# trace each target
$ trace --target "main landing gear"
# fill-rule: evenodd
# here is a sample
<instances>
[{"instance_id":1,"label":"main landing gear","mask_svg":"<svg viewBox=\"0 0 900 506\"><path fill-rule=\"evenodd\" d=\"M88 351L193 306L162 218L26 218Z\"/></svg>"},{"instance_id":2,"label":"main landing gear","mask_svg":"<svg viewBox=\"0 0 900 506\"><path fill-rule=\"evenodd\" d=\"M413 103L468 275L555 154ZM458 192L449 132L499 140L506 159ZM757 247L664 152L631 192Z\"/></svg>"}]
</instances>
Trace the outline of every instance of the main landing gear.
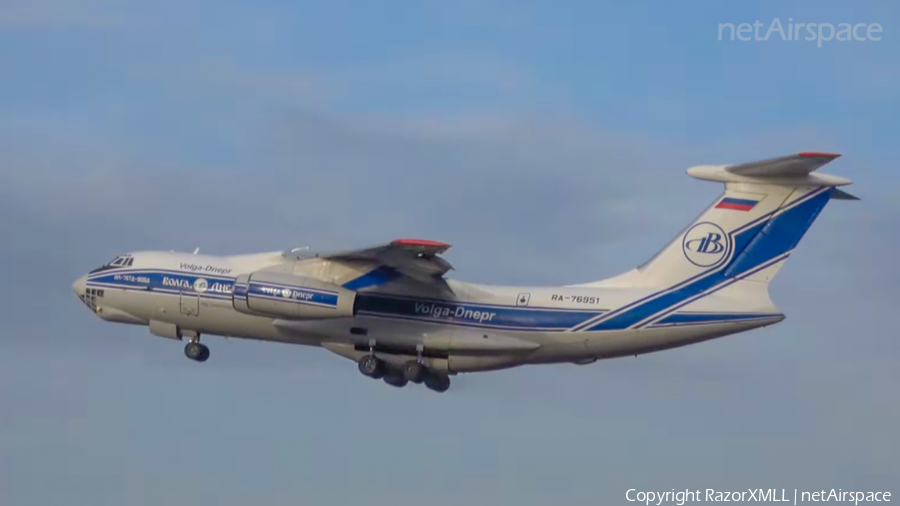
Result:
<instances>
[{"instance_id":1,"label":"main landing gear","mask_svg":"<svg viewBox=\"0 0 900 506\"><path fill-rule=\"evenodd\" d=\"M208 347L202 344L197 340L190 340L185 346L184 352L187 358L199 362L204 362L210 357L210 351Z\"/></svg>"},{"instance_id":2,"label":"main landing gear","mask_svg":"<svg viewBox=\"0 0 900 506\"><path fill-rule=\"evenodd\" d=\"M408 361L401 369L388 364L371 353L362 357L358 362L359 371L364 375L376 379L382 379L386 383L397 388L405 386L410 382L417 383L424 383L427 388L437 392L443 392L449 389L450 383L449 376L436 373L431 371L418 361Z\"/></svg>"},{"instance_id":3,"label":"main landing gear","mask_svg":"<svg viewBox=\"0 0 900 506\"><path fill-rule=\"evenodd\" d=\"M425 370L424 366L420 362L411 360L405 363L402 372L404 378L408 381L415 383L422 383L423 379L423 374Z\"/></svg>"},{"instance_id":4,"label":"main landing gear","mask_svg":"<svg viewBox=\"0 0 900 506\"><path fill-rule=\"evenodd\" d=\"M359 371L364 375L376 379L382 378L384 375L385 363L378 359L373 355L366 355L359 360L358 365Z\"/></svg>"}]
</instances>

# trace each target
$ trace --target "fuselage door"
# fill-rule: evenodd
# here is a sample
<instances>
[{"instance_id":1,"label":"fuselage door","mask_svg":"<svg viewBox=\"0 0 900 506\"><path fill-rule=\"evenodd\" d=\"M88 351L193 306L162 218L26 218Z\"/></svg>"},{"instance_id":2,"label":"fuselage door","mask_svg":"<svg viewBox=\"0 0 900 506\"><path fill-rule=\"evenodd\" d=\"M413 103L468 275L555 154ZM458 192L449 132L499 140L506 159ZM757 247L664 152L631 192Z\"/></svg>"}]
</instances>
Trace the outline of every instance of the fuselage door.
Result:
<instances>
[{"instance_id":1,"label":"fuselage door","mask_svg":"<svg viewBox=\"0 0 900 506\"><path fill-rule=\"evenodd\" d=\"M190 316L199 316L199 297L196 293L186 292L181 292L180 297L180 310L182 314Z\"/></svg>"}]
</instances>

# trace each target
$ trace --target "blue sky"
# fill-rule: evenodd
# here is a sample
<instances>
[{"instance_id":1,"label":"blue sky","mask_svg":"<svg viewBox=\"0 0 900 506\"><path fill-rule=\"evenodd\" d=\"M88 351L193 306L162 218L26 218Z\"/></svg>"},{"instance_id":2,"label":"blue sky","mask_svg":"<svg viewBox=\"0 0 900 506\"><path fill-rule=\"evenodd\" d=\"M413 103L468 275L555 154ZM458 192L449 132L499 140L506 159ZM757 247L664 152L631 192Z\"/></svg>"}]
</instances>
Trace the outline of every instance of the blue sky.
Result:
<instances>
[{"instance_id":1,"label":"blue sky","mask_svg":"<svg viewBox=\"0 0 900 506\"><path fill-rule=\"evenodd\" d=\"M4 504L330 504L426 501L432 504L623 504L626 489L840 488L899 491L900 343L891 316L898 305L898 174L893 149L897 141L900 67L895 2L367 2L7 0L0 4L0 234L0 263L6 287L0 297L0 501ZM69 291L72 279L125 250L170 249L225 253L367 244L405 235L453 242L448 258L465 281L511 284L572 284L616 274L646 260L716 196L720 188L684 176L688 166L746 161L806 150L843 153L826 171L852 178L861 202L830 204L772 286L772 296L789 318L775 327L662 353L583 366L555 365L456 377L452 391L440 397L417 387L398 390L362 378L350 362L312 348L211 338L212 360L201 366L185 360L178 343L152 337L142 328L103 324L85 310ZM775 18L807 23L880 23L884 30L878 42L717 41L718 23L769 23Z\"/></svg>"}]
</instances>

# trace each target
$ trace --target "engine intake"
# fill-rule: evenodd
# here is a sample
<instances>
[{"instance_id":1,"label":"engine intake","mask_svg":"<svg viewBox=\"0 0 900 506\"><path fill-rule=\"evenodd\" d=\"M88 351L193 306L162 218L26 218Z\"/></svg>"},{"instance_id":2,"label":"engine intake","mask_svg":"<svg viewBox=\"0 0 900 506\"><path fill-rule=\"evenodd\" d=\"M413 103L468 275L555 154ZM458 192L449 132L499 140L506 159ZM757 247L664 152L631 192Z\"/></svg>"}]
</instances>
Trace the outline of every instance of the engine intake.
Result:
<instances>
[{"instance_id":1,"label":"engine intake","mask_svg":"<svg viewBox=\"0 0 900 506\"><path fill-rule=\"evenodd\" d=\"M237 311L248 314L298 320L337 318L353 316L353 310L356 292L315 278L297 276L276 272L257 271L253 273L238 276L235 282L233 293L233 306Z\"/></svg>"}]
</instances>

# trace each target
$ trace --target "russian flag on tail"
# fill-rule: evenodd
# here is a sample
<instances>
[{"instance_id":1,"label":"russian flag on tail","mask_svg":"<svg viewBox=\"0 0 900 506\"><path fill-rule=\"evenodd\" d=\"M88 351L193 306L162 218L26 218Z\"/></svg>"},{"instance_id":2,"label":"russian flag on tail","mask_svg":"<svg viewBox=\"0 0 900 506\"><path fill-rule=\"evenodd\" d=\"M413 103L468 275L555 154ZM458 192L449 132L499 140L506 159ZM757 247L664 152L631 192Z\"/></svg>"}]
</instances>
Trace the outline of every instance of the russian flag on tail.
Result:
<instances>
[{"instance_id":1,"label":"russian flag on tail","mask_svg":"<svg viewBox=\"0 0 900 506\"><path fill-rule=\"evenodd\" d=\"M728 197L724 197L714 208L727 209L741 211L749 211L760 201L749 199L743 199Z\"/></svg>"}]
</instances>

